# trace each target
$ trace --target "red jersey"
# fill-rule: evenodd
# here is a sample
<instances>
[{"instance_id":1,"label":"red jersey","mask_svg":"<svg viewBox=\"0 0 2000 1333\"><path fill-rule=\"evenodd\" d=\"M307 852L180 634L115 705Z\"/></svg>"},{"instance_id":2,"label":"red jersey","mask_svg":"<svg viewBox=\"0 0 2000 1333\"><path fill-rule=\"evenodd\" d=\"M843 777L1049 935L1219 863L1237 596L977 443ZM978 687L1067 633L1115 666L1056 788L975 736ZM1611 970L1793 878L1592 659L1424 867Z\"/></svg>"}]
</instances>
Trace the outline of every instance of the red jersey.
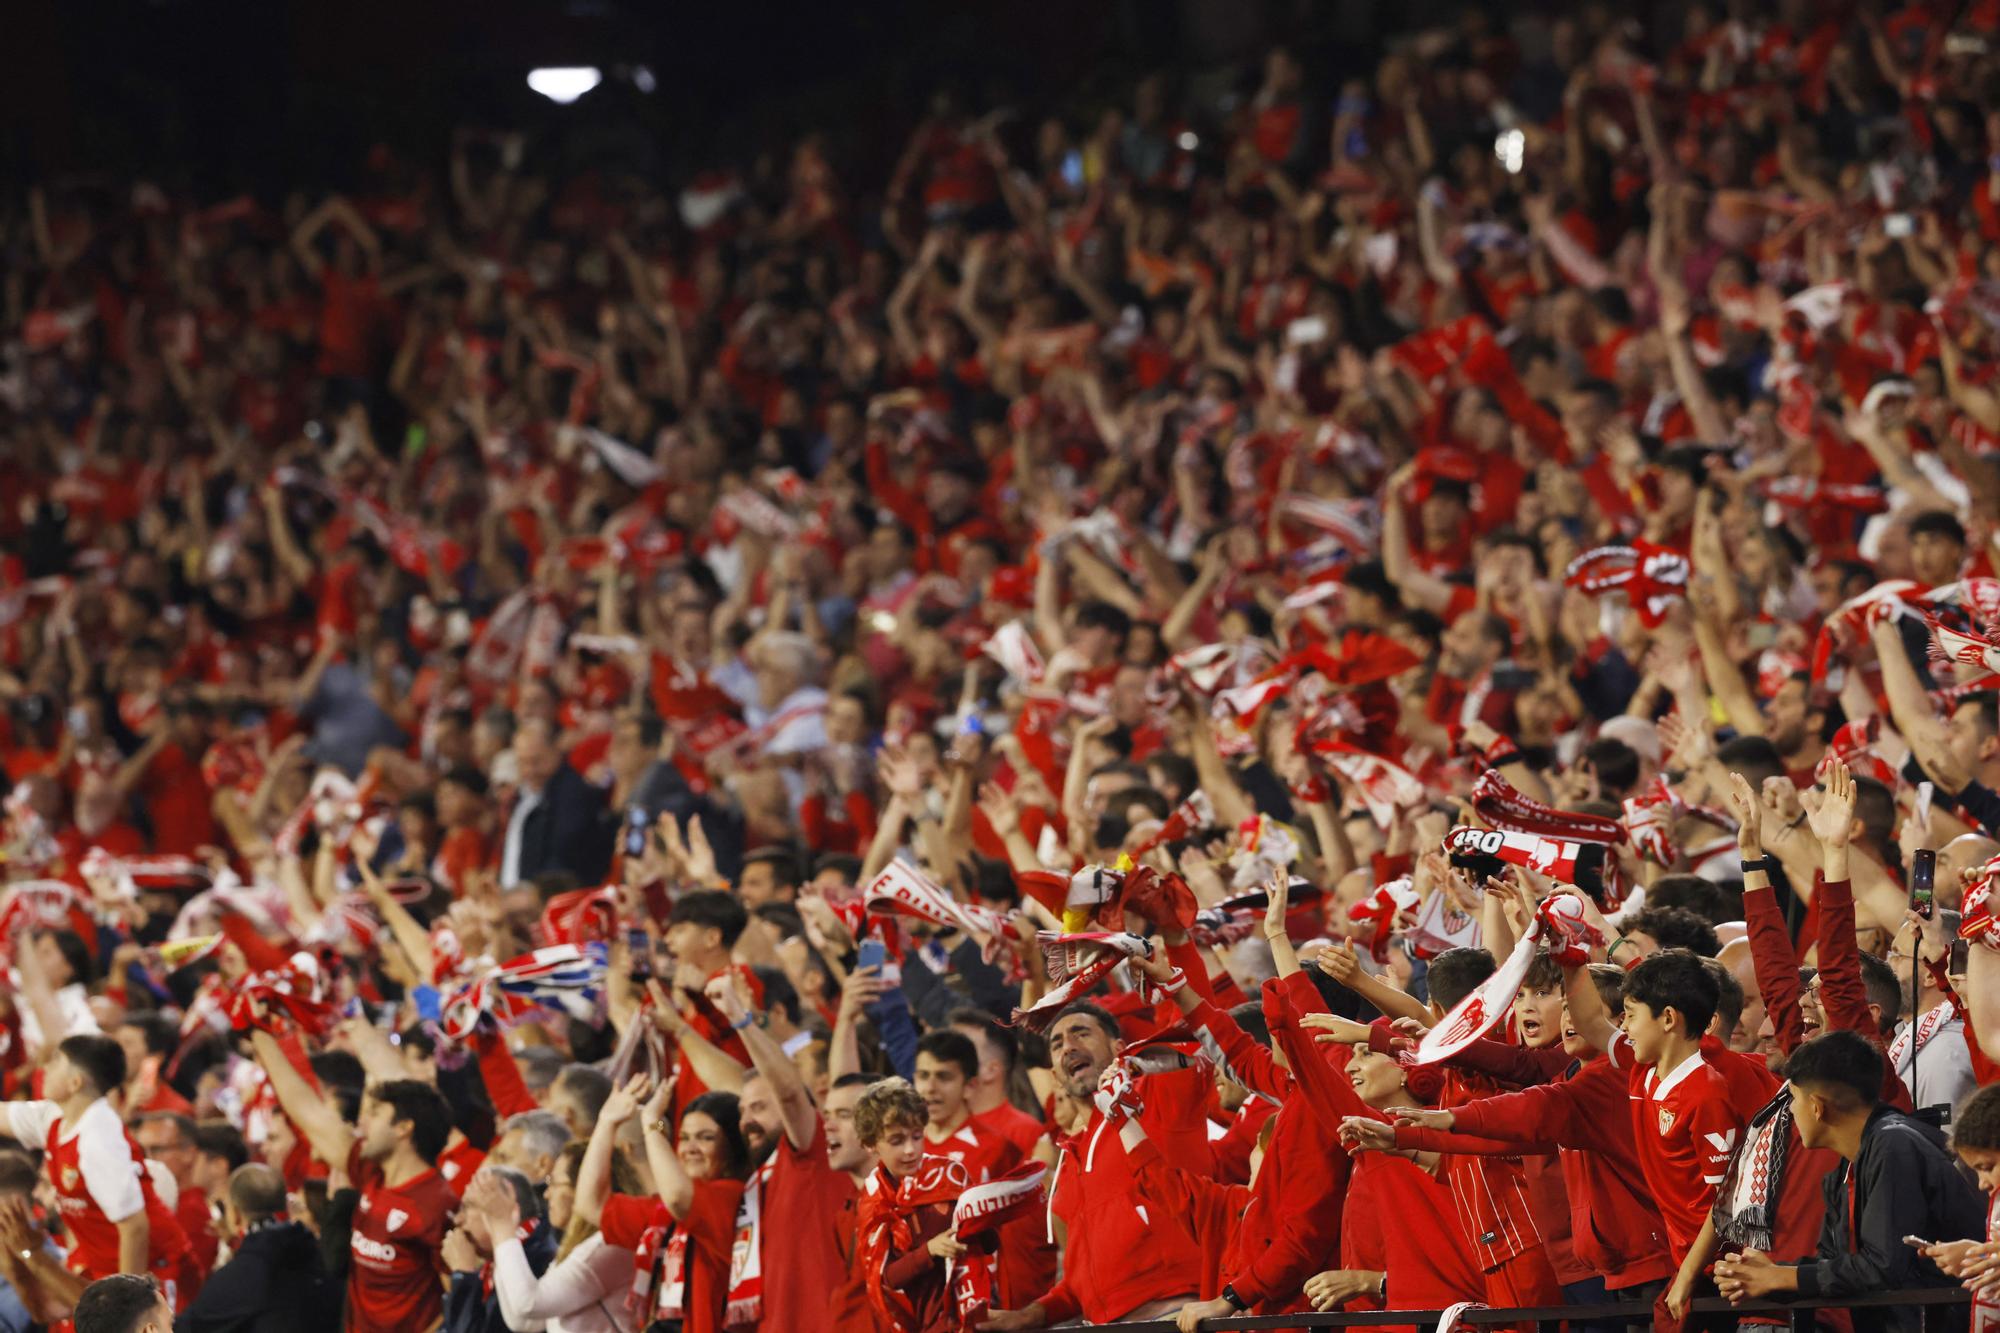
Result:
<instances>
[{"instance_id":1,"label":"red jersey","mask_svg":"<svg viewBox=\"0 0 2000 1333\"><path fill-rule=\"evenodd\" d=\"M997 1179L1021 1161L1023 1154L1006 1138L982 1127L973 1118L942 1139L932 1139L926 1129L925 1153L956 1161L965 1166L970 1184L981 1184Z\"/></svg>"},{"instance_id":2,"label":"red jersey","mask_svg":"<svg viewBox=\"0 0 2000 1333\"><path fill-rule=\"evenodd\" d=\"M346 1328L356 1333L423 1333L439 1320L442 1310L440 1250L459 1202L438 1170L427 1170L396 1187L387 1186L379 1164L362 1159L358 1142L351 1151L346 1170L361 1195L352 1220Z\"/></svg>"},{"instance_id":3,"label":"red jersey","mask_svg":"<svg viewBox=\"0 0 2000 1333\"><path fill-rule=\"evenodd\" d=\"M462 1200L466 1189L487 1155L468 1140L462 1138L455 1144L448 1144L437 1163L437 1171L449 1188L454 1198Z\"/></svg>"},{"instance_id":4,"label":"red jersey","mask_svg":"<svg viewBox=\"0 0 2000 1333\"><path fill-rule=\"evenodd\" d=\"M830 1167L824 1121L816 1118L814 1139L804 1151L795 1150L788 1136L781 1134L772 1159L772 1170L764 1188L764 1205L770 1217L788 1219L785 1225L762 1228L762 1326L775 1329L814 1327L826 1318L830 1293L837 1291L848 1279L854 1244L852 1203L859 1193L850 1175Z\"/></svg>"},{"instance_id":5,"label":"red jersey","mask_svg":"<svg viewBox=\"0 0 2000 1333\"><path fill-rule=\"evenodd\" d=\"M1629 1039L1621 1032L1615 1036L1606 1055L1612 1066L1626 1073L1629 1104L1641 1168L1665 1225L1675 1261L1683 1259L1705 1223L1745 1120L1734 1100L1729 1080L1698 1051L1663 1077L1653 1066L1638 1064Z\"/></svg>"},{"instance_id":6,"label":"red jersey","mask_svg":"<svg viewBox=\"0 0 2000 1333\"><path fill-rule=\"evenodd\" d=\"M972 1116L971 1125L982 1131L1000 1137L1013 1145L1022 1157L1031 1156L1037 1144L1051 1132L1042 1121L1005 1101L986 1112L976 1113Z\"/></svg>"},{"instance_id":7,"label":"red jersey","mask_svg":"<svg viewBox=\"0 0 2000 1333\"><path fill-rule=\"evenodd\" d=\"M100 1098L85 1110L73 1126L64 1126L58 1105L51 1101L7 1103L7 1132L22 1143L41 1146L45 1152L45 1169L54 1186L63 1223L71 1242L67 1262L70 1270L93 1280L121 1272L118 1223L144 1210L149 1226L148 1267L166 1283L170 1302L179 1308L191 1293L180 1286L188 1243L173 1213L157 1195L144 1165L144 1152L126 1130L110 1103Z\"/></svg>"}]
</instances>

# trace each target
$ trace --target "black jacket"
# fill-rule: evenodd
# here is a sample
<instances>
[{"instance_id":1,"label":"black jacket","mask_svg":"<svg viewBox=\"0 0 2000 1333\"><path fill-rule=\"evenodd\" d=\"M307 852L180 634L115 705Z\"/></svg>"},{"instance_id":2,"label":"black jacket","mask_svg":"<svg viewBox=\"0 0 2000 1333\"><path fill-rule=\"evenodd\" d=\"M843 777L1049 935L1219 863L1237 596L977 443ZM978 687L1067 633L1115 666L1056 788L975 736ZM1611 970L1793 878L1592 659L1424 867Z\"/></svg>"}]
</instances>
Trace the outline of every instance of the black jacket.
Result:
<instances>
[{"instance_id":1,"label":"black jacket","mask_svg":"<svg viewBox=\"0 0 2000 1333\"><path fill-rule=\"evenodd\" d=\"M601 883L609 869L613 840L604 821L605 794L564 762L548 781L537 804L524 816L517 878L524 883L551 869L573 873L581 887L593 887ZM502 825L503 850L508 825Z\"/></svg>"},{"instance_id":2,"label":"black jacket","mask_svg":"<svg viewBox=\"0 0 2000 1333\"><path fill-rule=\"evenodd\" d=\"M280 1222L246 1234L234 1255L209 1276L188 1308L175 1319L175 1333L331 1333L340 1326L342 1312L342 1286L326 1272L317 1240L307 1228L297 1222Z\"/></svg>"},{"instance_id":3,"label":"black jacket","mask_svg":"<svg viewBox=\"0 0 2000 1333\"><path fill-rule=\"evenodd\" d=\"M1958 1168L1939 1129L1884 1106L1878 1108L1867 1124L1857 1159L1824 1178L1825 1216L1816 1262L1799 1265L1798 1290L1804 1296L1849 1296L1912 1288L1948 1288L1958 1285L1903 1239L1912 1235L1936 1242L1984 1237L1986 1220L1985 1200ZM1915 1333L1923 1327L1921 1307L1853 1310L1856 1333L1880 1330ZM1850 1230L1850 1188L1853 1196L1855 1222ZM1964 1324L1963 1310L1953 1312L1957 1327Z\"/></svg>"},{"instance_id":4,"label":"black jacket","mask_svg":"<svg viewBox=\"0 0 2000 1333\"><path fill-rule=\"evenodd\" d=\"M502 1315L497 1294L488 1290L483 1272L456 1272L452 1274L444 1308L442 1333L510 1333ZM539 1277L548 1269L559 1246L559 1236L544 1222L537 1224L523 1242L523 1249L532 1271Z\"/></svg>"}]
</instances>

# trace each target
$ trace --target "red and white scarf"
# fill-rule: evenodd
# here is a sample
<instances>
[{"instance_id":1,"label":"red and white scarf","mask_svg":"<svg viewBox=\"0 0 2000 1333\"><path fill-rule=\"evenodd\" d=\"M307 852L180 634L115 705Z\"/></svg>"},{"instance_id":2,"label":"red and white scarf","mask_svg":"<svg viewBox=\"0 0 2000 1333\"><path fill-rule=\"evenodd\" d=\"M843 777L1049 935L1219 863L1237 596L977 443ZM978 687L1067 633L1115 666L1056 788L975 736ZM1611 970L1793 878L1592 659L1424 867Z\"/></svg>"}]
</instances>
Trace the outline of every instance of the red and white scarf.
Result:
<instances>
[{"instance_id":1,"label":"red and white scarf","mask_svg":"<svg viewBox=\"0 0 2000 1333\"><path fill-rule=\"evenodd\" d=\"M1565 572L1564 583L1594 597L1610 591L1623 591L1645 627L1656 628L1664 619L1674 604L1685 596L1691 568L1687 555L1649 542L1636 541L1630 545L1598 547L1575 558Z\"/></svg>"},{"instance_id":2,"label":"red and white scarf","mask_svg":"<svg viewBox=\"0 0 2000 1333\"><path fill-rule=\"evenodd\" d=\"M910 1301L901 1292L883 1285L882 1274L892 1254L910 1249L915 1243L914 1215L923 1207L951 1202L967 1192L970 1182L964 1164L948 1158L925 1155L914 1174L899 1181L880 1165L867 1179L858 1207L856 1265L863 1272L871 1305L895 1333L918 1333L918 1315Z\"/></svg>"},{"instance_id":3,"label":"red and white scarf","mask_svg":"<svg viewBox=\"0 0 2000 1333\"><path fill-rule=\"evenodd\" d=\"M1071 933L1040 932L1037 937L1043 948L1051 981L1057 983L1031 1006L1013 1011L1011 1024L1038 1032L1044 1030L1067 1005L1091 990L1121 964L1132 958L1151 958L1152 947L1144 937L1123 932L1098 931Z\"/></svg>"},{"instance_id":4,"label":"red and white scarf","mask_svg":"<svg viewBox=\"0 0 2000 1333\"><path fill-rule=\"evenodd\" d=\"M1945 1025L1960 1016L1957 1007L1950 999L1944 999L1915 1023L1904 1025L1888 1049L1891 1067L1900 1072L1911 1055L1911 1043L1914 1036L1917 1057Z\"/></svg>"},{"instance_id":5,"label":"red and white scarf","mask_svg":"<svg viewBox=\"0 0 2000 1333\"><path fill-rule=\"evenodd\" d=\"M1483 770L1469 794L1472 807L1484 822L1499 830L1570 841L1611 845L1624 842L1627 832L1619 820L1610 817L1557 809L1524 795L1495 770Z\"/></svg>"},{"instance_id":6,"label":"red and white scarf","mask_svg":"<svg viewBox=\"0 0 2000 1333\"><path fill-rule=\"evenodd\" d=\"M637 1270L627 1306L643 1326L657 1320L685 1321L687 1301L689 1239L685 1229L670 1223L647 1230L635 1255ZM774 1164L768 1163L750 1176L740 1199L733 1235L729 1284L722 1327L727 1329L754 1328L761 1314L761 1192Z\"/></svg>"},{"instance_id":7,"label":"red and white scarf","mask_svg":"<svg viewBox=\"0 0 2000 1333\"><path fill-rule=\"evenodd\" d=\"M1027 1160L999 1179L973 1187L959 1196L953 1212L953 1228L959 1240L969 1246L965 1255L947 1270L961 1328L977 1328L994 1304L996 1253L975 1242L981 1237L995 1234L1002 1224L1033 1212L1041 1201L1048 1168L1040 1162Z\"/></svg>"},{"instance_id":8,"label":"red and white scarf","mask_svg":"<svg viewBox=\"0 0 2000 1333\"><path fill-rule=\"evenodd\" d=\"M900 858L890 863L866 888L862 897L869 912L905 916L926 921L949 930L962 931L983 941L985 948L996 949L1009 929L1005 915L988 907L958 902L949 892Z\"/></svg>"}]
</instances>

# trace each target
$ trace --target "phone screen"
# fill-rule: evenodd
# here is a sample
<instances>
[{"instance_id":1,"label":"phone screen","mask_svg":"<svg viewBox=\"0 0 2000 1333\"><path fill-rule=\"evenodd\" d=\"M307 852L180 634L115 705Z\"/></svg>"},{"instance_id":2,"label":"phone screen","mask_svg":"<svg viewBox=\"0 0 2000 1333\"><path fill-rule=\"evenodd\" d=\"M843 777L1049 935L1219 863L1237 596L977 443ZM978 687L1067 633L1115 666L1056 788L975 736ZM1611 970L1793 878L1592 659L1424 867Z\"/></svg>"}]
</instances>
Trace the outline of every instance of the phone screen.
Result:
<instances>
[{"instance_id":1,"label":"phone screen","mask_svg":"<svg viewBox=\"0 0 2000 1333\"><path fill-rule=\"evenodd\" d=\"M1921 849L1913 854L1910 879L1909 904L1912 911L1925 920L1930 920L1934 912L1934 891L1936 852L1926 849Z\"/></svg>"}]
</instances>

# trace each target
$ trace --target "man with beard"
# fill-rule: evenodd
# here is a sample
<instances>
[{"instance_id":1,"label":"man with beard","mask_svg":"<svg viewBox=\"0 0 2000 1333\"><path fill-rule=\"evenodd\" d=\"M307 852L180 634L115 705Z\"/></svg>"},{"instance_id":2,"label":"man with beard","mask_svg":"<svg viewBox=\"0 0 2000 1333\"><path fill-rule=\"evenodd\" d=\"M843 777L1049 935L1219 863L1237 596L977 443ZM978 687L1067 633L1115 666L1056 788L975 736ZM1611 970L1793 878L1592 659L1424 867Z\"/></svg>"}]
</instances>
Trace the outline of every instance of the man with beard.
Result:
<instances>
[{"instance_id":1,"label":"man with beard","mask_svg":"<svg viewBox=\"0 0 2000 1333\"><path fill-rule=\"evenodd\" d=\"M762 1214L777 1223L762 1228L763 1325L770 1328L823 1327L830 1295L849 1286L857 1180L872 1164L865 1151L851 1153L852 1125L842 1123L837 1162L828 1125L816 1110L799 1072L750 1009L741 981L729 972L709 982L705 993L741 1036L753 1063L739 1095L741 1125L754 1167L752 1179L763 1192ZM828 1101L843 1104L849 1116L860 1089L837 1088ZM855 1308L865 1312L866 1301L857 1284L853 1295Z\"/></svg>"},{"instance_id":2,"label":"man with beard","mask_svg":"<svg viewBox=\"0 0 2000 1333\"><path fill-rule=\"evenodd\" d=\"M1081 1316L1089 1323L1162 1317L1192 1300L1205 1261L1183 1217L1151 1217L1135 1166L1118 1135L1092 1101L1102 1074L1112 1064L1120 1041L1117 1023L1105 1010L1087 1001L1064 1008L1049 1031L1051 1061L1065 1094L1093 1111L1079 1133L1064 1144L1056 1172L1050 1208L1064 1226L1063 1278L1027 1307L992 1312L982 1329L1037 1329ZM1199 1066L1146 1076L1144 1108L1139 1117L1147 1136L1171 1164L1205 1175L1211 1168L1205 1112L1211 1077ZM1206 985L1205 975L1190 982L1178 975L1168 986Z\"/></svg>"}]
</instances>

